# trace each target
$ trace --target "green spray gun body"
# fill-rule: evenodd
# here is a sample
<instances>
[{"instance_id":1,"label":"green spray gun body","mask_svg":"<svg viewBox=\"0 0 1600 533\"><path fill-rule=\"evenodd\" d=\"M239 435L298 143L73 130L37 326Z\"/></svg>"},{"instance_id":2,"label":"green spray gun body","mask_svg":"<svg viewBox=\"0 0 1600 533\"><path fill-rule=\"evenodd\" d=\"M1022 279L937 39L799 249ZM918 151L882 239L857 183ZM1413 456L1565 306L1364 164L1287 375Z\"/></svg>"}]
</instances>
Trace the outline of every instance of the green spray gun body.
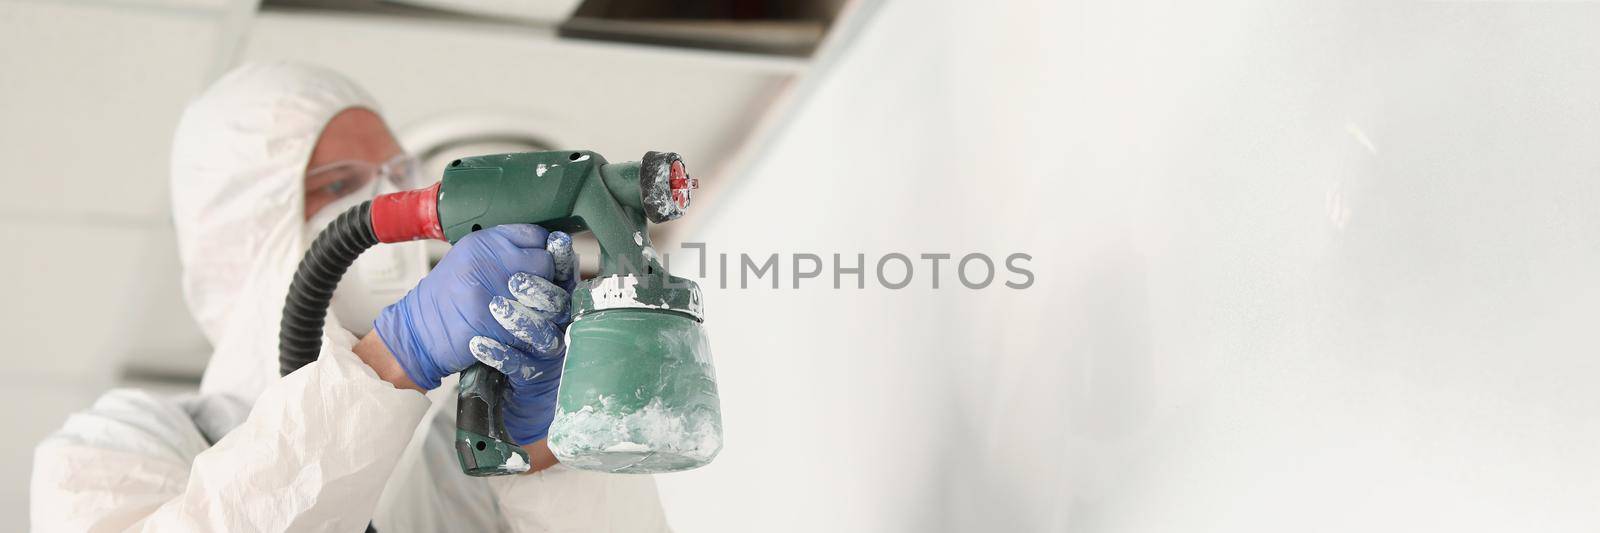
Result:
<instances>
[{"instance_id":1,"label":"green spray gun body","mask_svg":"<svg viewBox=\"0 0 1600 533\"><path fill-rule=\"evenodd\" d=\"M529 223L569 233L592 232L600 244L599 276L580 283L572 294L573 321L567 331L567 353L548 445L560 461L575 468L622 473L651 473L684 470L707 464L721 448L720 404L702 320L700 290L693 282L668 274L650 244L647 223L674 220L687 208L693 184L677 154L650 152L639 162L610 163L588 150L502 154L464 158L451 163L442 176L437 195L438 226L451 244L473 231L502 224ZM515 473L528 469L527 453L509 439L499 415L505 376L479 363L462 373L459 385L456 448L464 472L479 476Z\"/></svg>"}]
</instances>

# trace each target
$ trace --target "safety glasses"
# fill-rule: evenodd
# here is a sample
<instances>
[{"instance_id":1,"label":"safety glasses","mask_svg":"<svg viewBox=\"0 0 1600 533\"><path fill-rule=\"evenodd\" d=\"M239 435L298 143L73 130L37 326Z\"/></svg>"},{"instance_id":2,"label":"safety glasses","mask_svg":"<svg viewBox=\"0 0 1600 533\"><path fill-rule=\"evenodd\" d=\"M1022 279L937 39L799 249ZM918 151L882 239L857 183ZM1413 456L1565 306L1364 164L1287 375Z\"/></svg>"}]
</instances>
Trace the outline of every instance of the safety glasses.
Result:
<instances>
[{"instance_id":1,"label":"safety glasses","mask_svg":"<svg viewBox=\"0 0 1600 533\"><path fill-rule=\"evenodd\" d=\"M305 184L308 196L321 196L329 198L338 198L376 182L388 181L401 190L418 187L418 161L408 154L401 154L381 164L375 164L366 161L352 160L339 161L314 168L307 172Z\"/></svg>"}]
</instances>

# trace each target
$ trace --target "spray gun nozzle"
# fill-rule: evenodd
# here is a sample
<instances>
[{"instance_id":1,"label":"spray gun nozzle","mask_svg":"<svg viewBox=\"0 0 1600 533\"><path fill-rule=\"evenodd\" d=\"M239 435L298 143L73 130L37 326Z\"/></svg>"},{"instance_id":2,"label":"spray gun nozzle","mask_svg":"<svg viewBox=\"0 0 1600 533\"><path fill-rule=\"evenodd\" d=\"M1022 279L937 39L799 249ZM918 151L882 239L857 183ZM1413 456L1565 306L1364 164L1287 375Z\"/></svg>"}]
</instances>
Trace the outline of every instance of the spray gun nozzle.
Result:
<instances>
[{"instance_id":1,"label":"spray gun nozzle","mask_svg":"<svg viewBox=\"0 0 1600 533\"><path fill-rule=\"evenodd\" d=\"M681 217L685 212L691 203L693 190L698 188L698 182L689 175L681 158L677 153L652 151L646 153L640 162L639 173L640 190L646 214L651 222L662 223Z\"/></svg>"}]
</instances>

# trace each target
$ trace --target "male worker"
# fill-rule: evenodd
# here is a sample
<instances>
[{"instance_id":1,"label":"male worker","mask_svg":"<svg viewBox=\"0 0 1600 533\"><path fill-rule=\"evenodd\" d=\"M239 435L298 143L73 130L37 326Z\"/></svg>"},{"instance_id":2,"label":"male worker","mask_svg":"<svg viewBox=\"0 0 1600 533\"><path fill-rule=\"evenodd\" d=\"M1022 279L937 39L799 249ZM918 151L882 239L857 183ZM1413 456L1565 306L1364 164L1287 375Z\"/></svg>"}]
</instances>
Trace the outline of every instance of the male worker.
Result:
<instances>
[{"instance_id":1,"label":"male worker","mask_svg":"<svg viewBox=\"0 0 1600 533\"><path fill-rule=\"evenodd\" d=\"M35 531L360 531L370 523L380 531L654 531L666 530L652 478L588 473L556 466L542 439L553 414L555 388L564 351L565 303L577 275L568 237L527 224L491 228L463 238L427 276L426 257L416 245L390 245L367 251L336 290L319 360L281 379L277 371L278 324L289 281L309 241L338 214L380 192L422 186L367 93L334 73L302 65L245 65L226 75L185 110L173 149L172 197L188 305L215 349L197 395L171 400L132 390L111 391L38 446L31 492L31 522ZM454 395L441 381L478 360L507 372L511 388L504 414L509 432L534 458L530 474L483 479L462 475L452 450Z\"/></svg>"}]
</instances>

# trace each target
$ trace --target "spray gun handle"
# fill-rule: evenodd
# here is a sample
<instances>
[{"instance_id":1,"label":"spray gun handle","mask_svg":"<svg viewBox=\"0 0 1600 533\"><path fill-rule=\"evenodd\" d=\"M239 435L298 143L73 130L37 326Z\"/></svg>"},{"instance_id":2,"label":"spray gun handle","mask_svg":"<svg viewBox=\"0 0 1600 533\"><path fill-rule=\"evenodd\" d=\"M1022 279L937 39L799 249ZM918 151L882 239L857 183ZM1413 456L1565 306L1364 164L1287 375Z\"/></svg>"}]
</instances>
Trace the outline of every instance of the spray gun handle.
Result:
<instances>
[{"instance_id":1,"label":"spray gun handle","mask_svg":"<svg viewBox=\"0 0 1600 533\"><path fill-rule=\"evenodd\" d=\"M463 472L473 476L488 476L514 474L529 470L528 454L509 437L502 421L501 396L506 387L506 376L486 365L477 363L461 373L458 390L456 449ZM423 239L445 239L438 208L442 181L426 188L381 195L373 200L371 211L374 233L379 242L400 242Z\"/></svg>"},{"instance_id":2,"label":"spray gun handle","mask_svg":"<svg viewBox=\"0 0 1600 533\"><path fill-rule=\"evenodd\" d=\"M476 363L461 373L458 389L457 425L455 445L459 460L464 472L472 476L488 476L514 474L527 471L530 465L527 452L515 444L506 432L502 419L501 396L506 387L505 376L487 365Z\"/></svg>"}]
</instances>

